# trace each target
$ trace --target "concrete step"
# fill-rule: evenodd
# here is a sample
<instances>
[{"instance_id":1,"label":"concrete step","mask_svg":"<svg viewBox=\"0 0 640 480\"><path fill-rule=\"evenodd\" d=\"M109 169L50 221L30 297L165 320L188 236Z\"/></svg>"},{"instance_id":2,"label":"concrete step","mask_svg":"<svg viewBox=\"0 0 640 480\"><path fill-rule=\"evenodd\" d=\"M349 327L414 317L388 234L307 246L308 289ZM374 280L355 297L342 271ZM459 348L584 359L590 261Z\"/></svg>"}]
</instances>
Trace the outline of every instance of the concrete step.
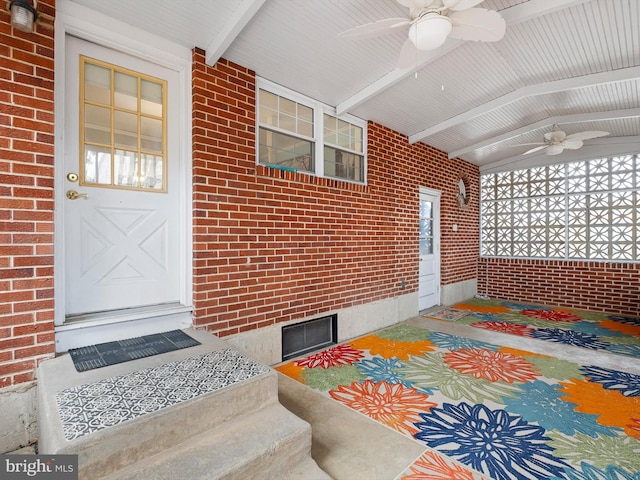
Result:
<instances>
[{"instance_id":1,"label":"concrete step","mask_svg":"<svg viewBox=\"0 0 640 480\"><path fill-rule=\"evenodd\" d=\"M149 458L127 468L113 473L103 480L165 480L181 478L212 480L220 479L229 480L331 480L329 476L320 469L310 456L311 442L311 432L309 424L300 419L277 403L244 416L216 429L189 439L177 447Z\"/></svg>"},{"instance_id":2,"label":"concrete step","mask_svg":"<svg viewBox=\"0 0 640 480\"><path fill-rule=\"evenodd\" d=\"M78 454L80 478L101 478L151 456L171 450L192 438L221 427L228 428L227 423L251 412L278 405L276 372L229 348L228 344L203 331L187 330L188 334L200 341L201 345L85 372L77 373L69 356L65 355L42 363L38 369L39 436L39 454Z\"/></svg>"}]
</instances>

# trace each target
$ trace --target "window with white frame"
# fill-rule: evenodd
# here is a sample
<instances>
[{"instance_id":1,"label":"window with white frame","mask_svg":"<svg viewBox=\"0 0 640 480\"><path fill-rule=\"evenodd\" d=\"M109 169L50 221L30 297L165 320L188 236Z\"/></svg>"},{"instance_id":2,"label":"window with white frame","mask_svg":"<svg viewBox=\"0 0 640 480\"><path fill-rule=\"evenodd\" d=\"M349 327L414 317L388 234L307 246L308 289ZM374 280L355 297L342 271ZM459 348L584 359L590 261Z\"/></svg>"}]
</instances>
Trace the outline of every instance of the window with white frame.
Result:
<instances>
[{"instance_id":1,"label":"window with white frame","mask_svg":"<svg viewBox=\"0 0 640 480\"><path fill-rule=\"evenodd\" d=\"M335 109L264 80L258 80L258 164L361 183L366 183L366 122L351 116L335 116Z\"/></svg>"},{"instance_id":2,"label":"window with white frame","mask_svg":"<svg viewBox=\"0 0 640 480\"><path fill-rule=\"evenodd\" d=\"M481 252L482 256L631 261L640 261L640 154L596 159L508 172L481 175Z\"/></svg>"}]
</instances>

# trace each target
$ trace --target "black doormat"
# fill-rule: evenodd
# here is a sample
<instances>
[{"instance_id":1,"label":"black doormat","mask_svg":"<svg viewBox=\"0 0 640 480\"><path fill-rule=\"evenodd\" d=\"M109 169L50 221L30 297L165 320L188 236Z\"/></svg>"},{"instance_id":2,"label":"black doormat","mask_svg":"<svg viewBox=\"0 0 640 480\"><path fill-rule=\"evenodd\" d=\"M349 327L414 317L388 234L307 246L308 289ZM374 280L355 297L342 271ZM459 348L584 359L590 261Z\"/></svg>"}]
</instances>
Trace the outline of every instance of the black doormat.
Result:
<instances>
[{"instance_id":1,"label":"black doormat","mask_svg":"<svg viewBox=\"0 0 640 480\"><path fill-rule=\"evenodd\" d=\"M180 330L166 332L90 346L68 350L77 371L81 372L128 361L199 345L199 342Z\"/></svg>"}]
</instances>

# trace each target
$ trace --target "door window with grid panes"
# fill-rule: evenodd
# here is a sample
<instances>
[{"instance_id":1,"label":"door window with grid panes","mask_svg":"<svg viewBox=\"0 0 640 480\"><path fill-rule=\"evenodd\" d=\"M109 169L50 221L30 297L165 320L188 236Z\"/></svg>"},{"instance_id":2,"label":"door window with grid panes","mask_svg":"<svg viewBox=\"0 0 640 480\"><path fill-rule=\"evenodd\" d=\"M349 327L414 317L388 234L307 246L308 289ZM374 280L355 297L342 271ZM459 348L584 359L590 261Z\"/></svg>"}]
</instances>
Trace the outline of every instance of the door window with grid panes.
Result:
<instances>
[{"instance_id":1,"label":"door window with grid panes","mask_svg":"<svg viewBox=\"0 0 640 480\"><path fill-rule=\"evenodd\" d=\"M166 167L166 82L119 67L81 56L80 129L81 152L80 173L80 184L93 186L165 192L167 187Z\"/></svg>"}]
</instances>

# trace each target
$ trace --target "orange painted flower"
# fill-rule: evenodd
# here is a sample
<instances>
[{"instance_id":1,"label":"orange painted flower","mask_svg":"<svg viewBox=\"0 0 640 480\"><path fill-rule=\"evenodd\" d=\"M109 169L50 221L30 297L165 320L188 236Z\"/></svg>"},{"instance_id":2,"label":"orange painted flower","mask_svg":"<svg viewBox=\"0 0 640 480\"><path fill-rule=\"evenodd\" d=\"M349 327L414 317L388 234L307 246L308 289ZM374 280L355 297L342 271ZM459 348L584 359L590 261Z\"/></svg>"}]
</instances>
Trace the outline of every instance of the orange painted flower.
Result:
<instances>
[{"instance_id":1,"label":"orange painted flower","mask_svg":"<svg viewBox=\"0 0 640 480\"><path fill-rule=\"evenodd\" d=\"M498 350L503 353L512 355L524 358L529 357L555 358L547 355L531 352L524 350L517 349L509 347L501 346Z\"/></svg>"},{"instance_id":2,"label":"orange painted flower","mask_svg":"<svg viewBox=\"0 0 640 480\"><path fill-rule=\"evenodd\" d=\"M508 353L497 352L484 349L473 348L468 350L454 350L444 354L443 359L444 363L464 374L471 375L476 378L486 379L491 382L501 381L507 383L522 382L526 382L535 380L539 374L535 366L522 358Z\"/></svg>"},{"instance_id":3,"label":"orange painted flower","mask_svg":"<svg viewBox=\"0 0 640 480\"><path fill-rule=\"evenodd\" d=\"M468 310L472 312L481 313L497 314L509 312L511 310L505 306L495 305L479 305L463 303L453 305L452 309L453 308L463 310Z\"/></svg>"},{"instance_id":4,"label":"orange painted flower","mask_svg":"<svg viewBox=\"0 0 640 480\"><path fill-rule=\"evenodd\" d=\"M429 412L436 404L428 401L429 395L418 393L415 388L406 387L402 384L390 384L385 381L377 382L367 380L361 383L354 382L349 386L340 385L337 390L328 391L330 397L363 414L400 432L411 436L419 431L413 423L421 421L420 412Z\"/></svg>"},{"instance_id":5,"label":"orange painted flower","mask_svg":"<svg viewBox=\"0 0 640 480\"><path fill-rule=\"evenodd\" d=\"M453 462L442 455L435 451L428 450L409 467L411 473L400 478L402 480L474 480L474 474L463 466Z\"/></svg>"},{"instance_id":6,"label":"orange painted flower","mask_svg":"<svg viewBox=\"0 0 640 480\"><path fill-rule=\"evenodd\" d=\"M403 360L408 360L410 355L422 356L424 352L430 352L435 350L435 345L431 342L427 340L417 341L413 342L409 341L401 341L391 340L374 335L369 335L348 343L355 348L361 350L369 350L371 355L378 355L384 358L397 358Z\"/></svg>"},{"instance_id":7,"label":"orange painted flower","mask_svg":"<svg viewBox=\"0 0 640 480\"><path fill-rule=\"evenodd\" d=\"M600 322L599 321L599 325L604 328L621 333L629 335L640 336L640 326L636 325L629 324L612 320L605 320Z\"/></svg>"},{"instance_id":8,"label":"orange painted flower","mask_svg":"<svg viewBox=\"0 0 640 480\"><path fill-rule=\"evenodd\" d=\"M300 381L301 372L305 369L294 362L290 362L285 364L275 367L276 370L289 377L296 380Z\"/></svg>"},{"instance_id":9,"label":"orange painted flower","mask_svg":"<svg viewBox=\"0 0 640 480\"><path fill-rule=\"evenodd\" d=\"M604 388L603 384L571 379L566 382L559 382L563 389L562 392L567 394L560 399L576 404L575 411L598 415L598 422L602 425L621 428L627 435L640 440L640 431L637 418L640 411L640 396L625 396L621 391Z\"/></svg>"}]
</instances>

